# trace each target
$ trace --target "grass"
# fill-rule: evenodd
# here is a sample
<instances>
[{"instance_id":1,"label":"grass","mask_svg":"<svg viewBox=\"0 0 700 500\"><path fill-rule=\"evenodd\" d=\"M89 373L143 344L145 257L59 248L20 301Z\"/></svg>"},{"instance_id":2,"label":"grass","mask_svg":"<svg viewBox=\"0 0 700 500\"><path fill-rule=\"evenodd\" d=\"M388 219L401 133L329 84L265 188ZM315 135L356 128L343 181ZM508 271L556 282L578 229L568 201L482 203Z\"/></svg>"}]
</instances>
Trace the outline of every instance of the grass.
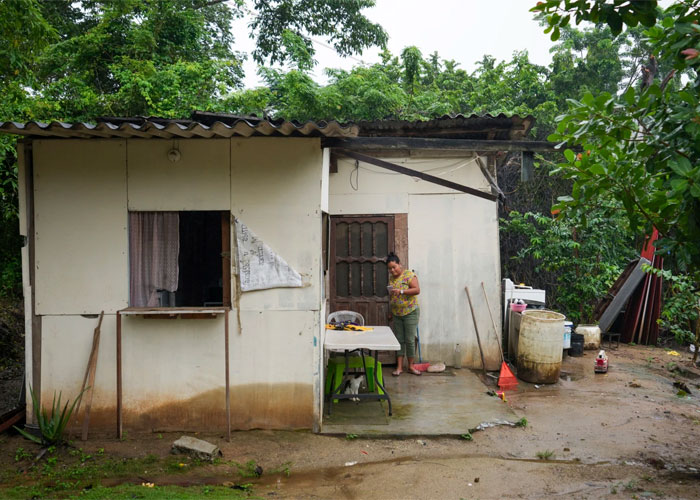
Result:
<instances>
[{"instance_id":1,"label":"grass","mask_svg":"<svg viewBox=\"0 0 700 500\"><path fill-rule=\"evenodd\" d=\"M524 417L515 423L516 428L517 427L521 427L523 428L527 427L528 423L527 419Z\"/></svg>"},{"instance_id":2,"label":"grass","mask_svg":"<svg viewBox=\"0 0 700 500\"><path fill-rule=\"evenodd\" d=\"M549 450L545 450L543 451L539 451L535 454L538 459L545 460L553 459L555 457L555 453L553 451Z\"/></svg>"},{"instance_id":3,"label":"grass","mask_svg":"<svg viewBox=\"0 0 700 500\"><path fill-rule=\"evenodd\" d=\"M467 441L472 441L473 439L472 433L468 432L460 435L460 438Z\"/></svg>"},{"instance_id":4,"label":"grass","mask_svg":"<svg viewBox=\"0 0 700 500\"><path fill-rule=\"evenodd\" d=\"M15 453L16 469L8 468L2 471L2 482L0 488L0 499L39 498L43 499L64 498L96 499L129 498L149 499L154 498L192 499L199 498L246 498L250 492L250 485L223 485L180 487L141 484L143 478L180 474L206 464L198 460L182 456L171 456L161 457L151 454L138 458L129 459L106 456L102 447L93 453L87 453L80 449L54 448L49 450L42 460L35 461L33 450L18 448ZM122 480L124 484L112 487L102 487L102 481L108 478ZM242 475L228 469L233 478ZM252 469L248 463L246 469Z\"/></svg>"},{"instance_id":5,"label":"grass","mask_svg":"<svg viewBox=\"0 0 700 500\"><path fill-rule=\"evenodd\" d=\"M282 464L278 467L270 470L268 473L271 474L283 474L287 477L290 477L291 473L292 462L290 461L289 461Z\"/></svg>"},{"instance_id":6,"label":"grass","mask_svg":"<svg viewBox=\"0 0 700 500\"><path fill-rule=\"evenodd\" d=\"M144 485L125 484L113 487L105 487L101 486L87 487L68 495L64 493L57 495L56 489L52 489L37 487L17 487L0 491L3 497L9 500L32 498L40 498L44 499L61 498L88 500L98 500L127 499L158 500L166 498L170 500L192 500L204 498L211 499L244 499L250 496L245 486L236 487L214 486L181 487L177 486L161 486L155 485L151 487Z\"/></svg>"}]
</instances>

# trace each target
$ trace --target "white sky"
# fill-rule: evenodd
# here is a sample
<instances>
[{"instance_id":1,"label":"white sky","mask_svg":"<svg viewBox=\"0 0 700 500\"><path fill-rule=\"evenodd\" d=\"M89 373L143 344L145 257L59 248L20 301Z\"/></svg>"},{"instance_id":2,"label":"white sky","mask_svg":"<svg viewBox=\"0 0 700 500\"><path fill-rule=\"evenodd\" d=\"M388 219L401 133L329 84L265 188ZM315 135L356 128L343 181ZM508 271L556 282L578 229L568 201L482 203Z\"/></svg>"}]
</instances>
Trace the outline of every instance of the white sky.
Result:
<instances>
[{"instance_id":1,"label":"white sky","mask_svg":"<svg viewBox=\"0 0 700 500\"><path fill-rule=\"evenodd\" d=\"M536 4L536 0L377 0L377 6L364 12L371 20L382 25L389 35L388 49L395 55L399 55L405 46L416 45L425 57L436 50L442 59L452 59L460 63L460 67L470 72L475 69L475 64L485 54L493 55L498 60L509 60L515 50L528 50L531 62L547 66L551 60L549 49L553 44L528 9ZM361 61L371 64L379 61L377 48L351 58L342 58L332 50L316 43L316 59L318 63L313 72L314 80L325 84L323 69L327 67L349 69ZM239 34L236 40L235 48L251 54L255 43L246 36L248 19L236 21L234 28ZM256 73L257 67L250 57L244 66L246 77L244 81L246 88L263 85Z\"/></svg>"}]
</instances>

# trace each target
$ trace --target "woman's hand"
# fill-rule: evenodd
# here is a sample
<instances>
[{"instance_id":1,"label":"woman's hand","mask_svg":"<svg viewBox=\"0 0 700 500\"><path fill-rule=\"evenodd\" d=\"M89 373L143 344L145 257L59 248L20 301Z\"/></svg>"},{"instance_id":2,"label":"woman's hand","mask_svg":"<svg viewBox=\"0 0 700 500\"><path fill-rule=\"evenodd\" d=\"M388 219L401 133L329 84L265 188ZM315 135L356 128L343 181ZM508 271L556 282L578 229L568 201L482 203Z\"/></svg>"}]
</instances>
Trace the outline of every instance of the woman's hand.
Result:
<instances>
[{"instance_id":1,"label":"woman's hand","mask_svg":"<svg viewBox=\"0 0 700 500\"><path fill-rule=\"evenodd\" d=\"M392 288L391 290L391 294L395 296L397 296L401 294L401 290L397 288Z\"/></svg>"}]
</instances>

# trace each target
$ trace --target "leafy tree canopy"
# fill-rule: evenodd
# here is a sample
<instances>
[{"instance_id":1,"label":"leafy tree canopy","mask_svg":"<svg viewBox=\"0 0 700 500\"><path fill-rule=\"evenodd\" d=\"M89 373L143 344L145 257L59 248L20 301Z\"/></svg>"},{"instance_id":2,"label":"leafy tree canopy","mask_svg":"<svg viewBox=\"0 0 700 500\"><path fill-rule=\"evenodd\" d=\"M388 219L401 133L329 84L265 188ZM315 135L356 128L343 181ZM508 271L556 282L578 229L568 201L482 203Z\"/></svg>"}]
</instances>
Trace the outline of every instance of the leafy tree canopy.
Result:
<instances>
[{"instance_id":1,"label":"leafy tree canopy","mask_svg":"<svg viewBox=\"0 0 700 500\"><path fill-rule=\"evenodd\" d=\"M652 225L663 235L656 248L674 258L677 265L700 278L700 81L698 74L700 63L700 0L676 1L664 11L657 9L656 2L629 2L609 4L553 0L540 3L533 9L546 13L549 27L555 29L566 25L566 17L572 15L579 19L595 19L608 24L614 32L620 32L622 24L647 26L644 37L652 52L643 70L643 79L620 94L609 92L587 93L581 99L571 100L568 112L560 117L557 131L550 139L583 147L583 154L566 151L566 163L561 164L561 173L574 181L572 195L562 199L562 208L570 208L593 203L603 197L612 196L622 204L633 229L650 231Z\"/></svg>"}]
</instances>

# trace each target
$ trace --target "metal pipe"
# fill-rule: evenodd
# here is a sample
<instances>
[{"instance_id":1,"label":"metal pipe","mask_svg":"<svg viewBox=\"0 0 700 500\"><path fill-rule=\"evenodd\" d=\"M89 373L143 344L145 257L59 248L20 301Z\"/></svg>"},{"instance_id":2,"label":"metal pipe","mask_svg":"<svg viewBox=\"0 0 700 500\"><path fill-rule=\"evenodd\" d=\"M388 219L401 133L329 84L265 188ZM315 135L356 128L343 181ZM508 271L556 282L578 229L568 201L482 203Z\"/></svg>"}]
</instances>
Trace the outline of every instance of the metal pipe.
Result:
<instances>
[{"instance_id":1,"label":"metal pipe","mask_svg":"<svg viewBox=\"0 0 700 500\"><path fill-rule=\"evenodd\" d=\"M122 339L121 316L120 311L117 311L116 316L116 349L117 361L116 359L117 367L117 436L120 440L122 437L122 358L121 347Z\"/></svg>"},{"instance_id":2,"label":"metal pipe","mask_svg":"<svg viewBox=\"0 0 700 500\"><path fill-rule=\"evenodd\" d=\"M231 442L231 427L230 404L230 393L229 370L230 370L229 363L229 313L230 309L225 309L225 371L226 409L227 431L227 441Z\"/></svg>"}]
</instances>

